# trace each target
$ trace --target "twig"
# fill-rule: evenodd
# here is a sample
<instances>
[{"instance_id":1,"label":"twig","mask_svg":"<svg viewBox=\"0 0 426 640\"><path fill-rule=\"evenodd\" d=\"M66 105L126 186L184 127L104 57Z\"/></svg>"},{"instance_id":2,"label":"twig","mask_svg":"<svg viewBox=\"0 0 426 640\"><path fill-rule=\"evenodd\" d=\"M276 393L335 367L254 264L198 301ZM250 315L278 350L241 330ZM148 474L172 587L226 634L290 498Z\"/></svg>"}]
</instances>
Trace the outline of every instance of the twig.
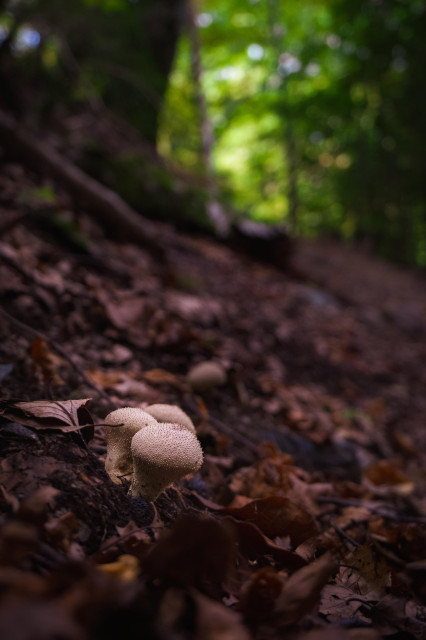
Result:
<instances>
[{"instance_id":1,"label":"twig","mask_svg":"<svg viewBox=\"0 0 426 640\"><path fill-rule=\"evenodd\" d=\"M342 506L349 506L362 507L375 514L383 518L397 522L413 523L420 524L426 524L426 517L406 516L386 511L367 502L363 502L355 499L347 499L336 497L320 496L316 498L317 502L324 503L330 503Z\"/></svg>"},{"instance_id":2,"label":"twig","mask_svg":"<svg viewBox=\"0 0 426 640\"><path fill-rule=\"evenodd\" d=\"M248 449L254 454L258 457L259 453L258 446L252 442L245 436L237 431L237 427L233 428L227 426L226 424L210 415L209 414L208 421L212 424L220 431L226 434L233 440L240 443ZM201 413L199 408L188 394L185 398L186 401L190 406L192 410L200 415Z\"/></svg>"},{"instance_id":3,"label":"twig","mask_svg":"<svg viewBox=\"0 0 426 640\"><path fill-rule=\"evenodd\" d=\"M238 432L236 426L230 427L223 422L209 415L209 420L218 430L223 432L235 441L243 445L258 457L259 451L258 446L242 434Z\"/></svg>"},{"instance_id":4,"label":"twig","mask_svg":"<svg viewBox=\"0 0 426 640\"><path fill-rule=\"evenodd\" d=\"M357 541L351 536L345 532L342 528L335 524L332 524L332 526L340 537L356 547L360 547L360 543Z\"/></svg>"},{"instance_id":5,"label":"twig","mask_svg":"<svg viewBox=\"0 0 426 640\"><path fill-rule=\"evenodd\" d=\"M84 380L86 384L111 405L114 406L114 404L104 390L97 386L77 364L72 359L68 353L56 342L41 332L18 320L0 306L0 314L8 320L24 331L41 339L51 346L56 351L67 361L80 377Z\"/></svg>"}]
</instances>

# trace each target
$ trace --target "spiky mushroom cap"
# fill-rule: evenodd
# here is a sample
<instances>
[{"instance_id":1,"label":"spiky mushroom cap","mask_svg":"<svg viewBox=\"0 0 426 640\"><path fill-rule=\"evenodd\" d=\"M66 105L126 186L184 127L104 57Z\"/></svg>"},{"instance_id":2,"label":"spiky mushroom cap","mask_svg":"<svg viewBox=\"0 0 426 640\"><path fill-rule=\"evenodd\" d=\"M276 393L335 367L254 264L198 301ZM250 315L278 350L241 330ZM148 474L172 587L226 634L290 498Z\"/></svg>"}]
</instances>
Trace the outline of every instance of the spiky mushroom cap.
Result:
<instances>
[{"instance_id":1,"label":"spiky mushroom cap","mask_svg":"<svg viewBox=\"0 0 426 640\"><path fill-rule=\"evenodd\" d=\"M156 425L150 425L136 433L132 439L131 446L134 473L131 493L148 501L152 501L167 487L189 473L195 473L201 467L203 460L203 453L196 435L183 426L178 424L160 423Z\"/></svg>"},{"instance_id":2,"label":"spiky mushroom cap","mask_svg":"<svg viewBox=\"0 0 426 640\"><path fill-rule=\"evenodd\" d=\"M139 408L127 407L115 410L108 414L105 419L105 425L112 425L104 427L107 444L107 455L105 463L105 468L112 481L117 484L121 484L121 477L130 476L133 470L131 450L131 441L134 435L141 429L145 428L149 425L154 426L158 424L154 417Z\"/></svg>"},{"instance_id":3,"label":"spiky mushroom cap","mask_svg":"<svg viewBox=\"0 0 426 640\"><path fill-rule=\"evenodd\" d=\"M145 408L145 411L151 415L160 423L170 423L182 425L194 433L195 433L195 428L191 419L181 408L176 405L162 404L154 404Z\"/></svg>"}]
</instances>

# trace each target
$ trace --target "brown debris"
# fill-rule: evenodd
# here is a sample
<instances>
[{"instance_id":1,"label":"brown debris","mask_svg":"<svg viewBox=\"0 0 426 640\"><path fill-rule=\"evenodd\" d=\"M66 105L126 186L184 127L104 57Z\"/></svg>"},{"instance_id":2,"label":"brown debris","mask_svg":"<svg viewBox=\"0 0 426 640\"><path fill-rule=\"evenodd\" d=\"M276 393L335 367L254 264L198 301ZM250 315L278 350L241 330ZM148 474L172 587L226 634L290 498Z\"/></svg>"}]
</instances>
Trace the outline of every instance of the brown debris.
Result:
<instances>
[{"instance_id":1,"label":"brown debris","mask_svg":"<svg viewBox=\"0 0 426 640\"><path fill-rule=\"evenodd\" d=\"M334 639L375 640L379 637L426 638L425 627L425 416L426 301L419 277L330 242L300 243L293 257L296 276L258 264L208 240L181 236L162 226L162 246L175 277L163 277L151 252L108 240L84 210L79 211L54 182L48 182L55 195L53 208L73 218L93 249L88 260L72 254L20 214L20 195L25 187L28 209L35 207L40 178L19 165L4 164L0 185L7 211L1 232L0 293L2 299L0 357L0 637L33 640L36 626L42 640L103 640L109 637L214 640ZM105 472L104 418L113 406L145 407L153 403L177 404L191 417L205 453L204 467L165 490L152 504L128 495L126 482L115 486ZM186 373L200 362L217 362L226 374L226 384L191 387Z\"/></svg>"}]
</instances>

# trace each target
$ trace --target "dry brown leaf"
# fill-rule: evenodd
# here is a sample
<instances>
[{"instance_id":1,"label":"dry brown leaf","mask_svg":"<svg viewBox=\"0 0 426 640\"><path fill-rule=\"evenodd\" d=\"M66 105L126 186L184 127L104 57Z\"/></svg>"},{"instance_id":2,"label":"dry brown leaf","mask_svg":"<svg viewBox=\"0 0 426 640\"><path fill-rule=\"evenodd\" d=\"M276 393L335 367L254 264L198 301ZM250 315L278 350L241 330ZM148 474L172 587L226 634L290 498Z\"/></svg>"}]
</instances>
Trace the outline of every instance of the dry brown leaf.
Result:
<instances>
[{"instance_id":1,"label":"dry brown leaf","mask_svg":"<svg viewBox=\"0 0 426 640\"><path fill-rule=\"evenodd\" d=\"M111 563L97 565L98 568L104 573L121 582L131 582L137 579L140 570L139 561L135 556L127 554L123 554L118 557L116 561Z\"/></svg>"},{"instance_id":2,"label":"dry brown leaf","mask_svg":"<svg viewBox=\"0 0 426 640\"><path fill-rule=\"evenodd\" d=\"M345 559L345 563L348 567L342 567L335 581L343 586L353 589L359 594L368 595L372 599L378 600L385 594L385 588L389 581L390 569L384 558L375 553L373 545L366 544L359 547L349 554Z\"/></svg>"},{"instance_id":3,"label":"dry brown leaf","mask_svg":"<svg viewBox=\"0 0 426 640\"><path fill-rule=\"evenodd\" d=\"M176 375L170 372L163 369L158 368L146 371L142 374L144 379L148 382L152 384L167 384L172 386L180 390L186 388L185 383Z\"/></svg>"},{"instance_id":4,"label":"dry brown leaf","mask_svg":"<svg viewBox=\"0 0 426 640\"><path fill-rule=\"evenodd\" d=\"M30 345L30 353L35 365L38 376L44 383L53 385L54 386L60 386L65 384L58 371L58 367L61 361L59 357L52 352L48 344L41 338L37 337Z\"/></svg>"},{"instance_id":5,"label":"dry brown leaf","mask_svg":"<svg viewBox=\"0 0 426 640\"><path fill-rule=\"evenodd\" d=\"M250 635L241 622L239 614L231 610L219 603L193 590L192 595L197 606L196 615L196 631L195 640L250 640Z\"/></svg>"},{"instance_id":6,"label":"dry brown leaf","mask_svg":"<svg viewBox=\"0 0 426 640\"><path fill-rule=\"evenodd\" d=\"M218 301L189 294L176 291L168 292L166 300L166 307L171 311L175 313L182 318L186 320L193 321L199 324L207 326L213 323L220 317L222 310L222 306Z\"/></svg>"},{"instance_id":7,"label":"dry brown leaf","mask_svg":"<svg viewBox=\"0 0 426 640\"><path fill-rule=\"evenodd\" d=\"M94 369L92 368L86 371L89 378L99 387L103 388L107 388L112 387L117 384L123 380L124 376L123 372L116 370L111 370L105 371L101 369Z\"/></svg>"},{"instance_id":8,"label":"dry brown leaf","mask_svg":"<svg viewBox=\"0 0 426 640\"><path fill-rule=\"evenodd\" d=\"M409 479L403 474L397 461L387 460L380 460L380 461L369 466L363 471L363 476L373 484L378 486L383 485L395 485L409 483Z\"/></svg>"},{"instance_id":9,"label":"dry brown leaf","mask_svg":"<svg viewBox=\"0 0 426 640\"><path fill-rule=\"evenodd\" d=\"M256 572L242 588L240 602L240 607L248 623L259 622L271 614L274 610L276 600L281 593L286 579L287 578L271 567L266 567Z\"/></svg>"},{"instance_id":10,"label":"dry brown leaf","mask_svg":"<svg viewBox=\"0 0 426 640\"><path fill-rule=\"evenodd\" d=\"M51 428L60 430L63 432L72 432L81 429L84 425L79 425L79 419L78 412L84 408L87 403L91 398L86 399L57 401L50 401L44 400L28 402L18 402L3 410L0 413L6 417L19 423L38 429L47 429Z\"/></svg>"},{"instance_id":11,"label":"dry brown leaf","mask_svg":"<svg viewBox=\"0 0 426 640\"><path fill-rule=\"evenodd\" d=\"M277 622L279 627L286 627L295 625L303 616L310 612L320 597L321 591L324 586L335 573L338 568L338 564L337 560L327 553L318 560L309 565L302 568L297 571L287 580L281 593L277 599L275 605L275 614L279 615Z\"/></svg>"},{"instance_id":12,"label":"dry brown leaf","mask_svg":"<svg viewBox=\"0 0 426 640\"><path fill-rule=\"evenodd\" d=\"M241 551L249 560L258 562L258 566L271 565L271 559L275 567L279 569L284 569L295 570L305 566L306 562L301 556L282 547L272 541L263 534L258 527L250 522L239 521L230 516L225 516L223 521L232 525L238 539L238 546Z\"/></svg>"},{"instance_id":13,"label":"dry brown leaf","mask_svg":"<svg viewBox=\"0 0 426 640\"><path fill-rule=\"evenodd\" d=\"M319 609L319 613L324 616L330 623L341 619L352 618L356 616L362 619L367 620L359 611L365 601L366 604L371 604L372 600L369 596L364 596L349 588L341 585L333 584L329 584L324 586L322 591L321 602Z\"/></svg>"},{"instance_id":14,"label":"dry brown leaf","mask_svg":"<svg viewBox=\"0 0 426 640\"><path fill-rule=\"evenodd\" d=\"M160 391L156 390L148 385L144 381L135 380L125 377L120 383L113 385L113 389L122 397L130 397L139 402L147 402L151 404L157 403L163 399L163 396Z\"/></svg>"},{"instance_id":15,"label":"dry brown leaf","mask_svg":"<svg viewBox=\"0 0 426 640\"><path fill-rule=\"evenodd\" d=\"M111 322L116 328L124 330L132 328L138 325L142 326L142 320L146 305L146 301L140 296L131 291L126 291L116 292L118 300L111 299L110 295L101 289L97 289L97 295L99 300L103 305L108 316Z\"/></svg>"},{"instance_id":16,"label":"dry brown leaf","mask_svg":"<svg viewBox=\"0 0 426 640\"><path fill-rule=\"evenodd\" d=\"M270 538L274 538L278 536L290 536L292 544L296 546L311 537L317 534L318 530L314 520L308 512L295 503L285 497L279 496L271 496L265 498L254 500L244 506L239 508L231 507L225 508L224 512L239 520L249 521L259 527L262 532Z\"/></svg>"},{"instance_id":17,"label":"dry brown leaf","mask_svg":"<svg viewBox=\"0 0 426 640\"><path fill-rule=\"evenodd\" d=\"M45 523L44 528L47 538L52 545L56 545L65 550L69 549L77 532L78 532L80 524L76 515L73 512L69 511L60 516L52 519Z\"/></svg>"},{"instance_id":18,"label":"dry brown leaf","mask_svg":"<svg viewBox=\"0 0 426 640\"><path fill-rule=\"evenodd\" d=\"M231 567L231 561L235 552L232 530L211 517L202 517L186 516L175 523L171 530L164 532L158 543L149 552L144 560L143 567L148 576L153 579L159 579L168 584L200 587L208 584L218 586L226 577Z\"/></svg>"}]
</instances>

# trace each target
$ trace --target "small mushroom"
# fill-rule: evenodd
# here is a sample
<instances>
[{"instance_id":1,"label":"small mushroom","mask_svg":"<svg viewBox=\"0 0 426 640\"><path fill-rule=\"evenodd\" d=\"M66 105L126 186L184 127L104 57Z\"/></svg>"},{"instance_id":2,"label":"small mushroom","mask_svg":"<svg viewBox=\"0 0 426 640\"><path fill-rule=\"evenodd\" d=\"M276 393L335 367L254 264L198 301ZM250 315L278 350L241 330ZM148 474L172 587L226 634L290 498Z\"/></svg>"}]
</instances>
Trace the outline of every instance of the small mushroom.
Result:
<instances>
[{"instance_id":1,"label":"small mushroom","mask_svg":"<svg viewBox=\"0 0 426 640\"><path fill-rule=\"evenodd\" d=\"M201 466L203 459L203 453L196 435L183 426L178 424L160 423L156 425L150 425L135 434L130 445L133 458L133 466L134 472L131 493L135 496L142 498L148 501L152 501L167 487L189 473L195 473Z\"/></svg>"},{"instance_id":2,"label":"small mushroom","mask_svg":"<svg viewBox=\"0 0 426 640\"><path fill-rule=\"evenodd\" d=\"M187 376L187 380L194 391L204 391L214 387L224 385L227 379L226 372L222 365L214 361L204 361L191 368Z\"/></svg>"},{"instance_id":3,"label":"small mushroom","mask_svg":"<svg viewBox=\"0 0 426 640\"><path fill-rule=\"evenodd\" d=\"M160 404L154 404L145 408L145 411L155 418L160 423L170 423L182 425L194 433L195 433L195 428L191 419L181 408L176 405Z\"/></svg>"},{"instance_id":4,"label":"small mushroom","mask_svg":"<svg viewBox=\"0 0 426 640\"><path fill-rule=\"evenodd\" d=\"M121 476L127 476L132 473L133 468L132 464L131 443L133 436L141 429L145 428L149 425L153 426L157 425L157 421L148 413L138 408L127 407L115 410L108 414L105 419L105 424L110 426L105 426L105 433L107 444L107 454L105 462L105 468L108 474L114 483L121 484ZM122 424L122 426L113 426Z\"/></svg>"}]
</instances>

